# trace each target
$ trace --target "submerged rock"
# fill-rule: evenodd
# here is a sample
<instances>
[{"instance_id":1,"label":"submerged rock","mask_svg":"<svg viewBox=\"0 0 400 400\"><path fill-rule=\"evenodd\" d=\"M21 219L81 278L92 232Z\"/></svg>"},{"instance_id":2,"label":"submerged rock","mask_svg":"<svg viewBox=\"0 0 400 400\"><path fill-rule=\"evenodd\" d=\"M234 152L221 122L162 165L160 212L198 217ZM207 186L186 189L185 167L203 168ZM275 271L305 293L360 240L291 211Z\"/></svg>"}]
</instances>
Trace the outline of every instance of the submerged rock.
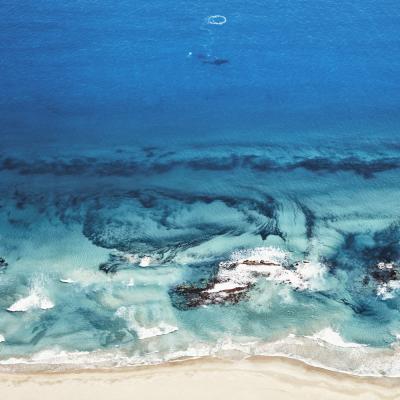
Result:
<instances>
[{"instance_id":1,"label":"submerged rock","mask_svg":"<svg viewBox=\"0 0 400 400\"><path fill-rule=\"evenodd\" d=\"M107 261L99 265L99 270L100 270L106 273L115 273L119 270L129 268L137 261L131 254L117 253L115 254L111 253Z\"/></svg>"},{"instance_id":2,"label":"submerged rock","mask_svg":"<svg viewBox=\"0 0 400 400\"><path fill-rule=\"evenodd\" d=\"M6 268L7 268L8 264L4 258L0 257L0 270L2 270Z\"/></svg>"},{"instance_id":3,"label":"submerged rock","mask_svg":"<svg viewBox=\"0 0 400 400\"><path fill-rule=\"evenodd\" d=\"M151 266L155 260L152 257L146 256L141 257L135 254L121 252L111 253L107 261L100 264L98 269L106 273L115 273L120 270L130 269L134 266L138 266L143 268Z\"/></svg>"}]
</instances>

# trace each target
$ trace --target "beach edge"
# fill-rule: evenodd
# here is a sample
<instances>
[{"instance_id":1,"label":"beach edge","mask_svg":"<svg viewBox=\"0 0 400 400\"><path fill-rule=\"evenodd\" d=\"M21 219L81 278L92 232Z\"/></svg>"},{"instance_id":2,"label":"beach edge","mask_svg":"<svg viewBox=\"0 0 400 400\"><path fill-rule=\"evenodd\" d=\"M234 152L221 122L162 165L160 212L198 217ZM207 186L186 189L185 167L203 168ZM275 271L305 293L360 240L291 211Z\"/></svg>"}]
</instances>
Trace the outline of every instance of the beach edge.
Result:
<instances>
[{"instance_id":1,"label":"beach edge","mask_svg":"<svg viewBox=\"0 0 400 400\"><path fill-rule=\"evenodd\" d=\"M37 399L46 400L55 398L59 400L75 398L103 400L114 398L123 400L138 397L149 399L177 399L189 397L193 400L221 398L238 399L261 399L270 398L279 400L294 399L349 399L354 398L399 399L395 388L400 386L400 378L355 376L308 365L301 361L280 357L257 356L241 360L229 360L213 357L173 361L158 365L104 369L77 370L50 372L18 373L0 372L0 390L4 397L11 400Z\"/></svg>"}]
</instances>

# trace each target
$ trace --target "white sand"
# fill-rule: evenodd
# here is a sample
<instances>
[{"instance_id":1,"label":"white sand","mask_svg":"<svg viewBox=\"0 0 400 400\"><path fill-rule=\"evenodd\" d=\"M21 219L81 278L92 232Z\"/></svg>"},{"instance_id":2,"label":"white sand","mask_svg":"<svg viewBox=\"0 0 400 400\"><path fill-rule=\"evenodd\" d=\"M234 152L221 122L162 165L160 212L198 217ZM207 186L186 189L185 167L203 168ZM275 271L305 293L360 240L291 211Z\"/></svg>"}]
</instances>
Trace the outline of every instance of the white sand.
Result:
<instances>
[{"instance_id":1,"label":"white sand","mask_svg":"<svg viewBox=\"0 0 400 400\"><path fill-rule=\"evenodd\" d=\"M159 366L106 371L42 374L12 374L0 373L0 391L2 399L13 400L48 400L52 399L63 400L127 400L137 399L150 400L154 399L225 400L245 399L250 400L264 399L279 400L294 399L317 400L360 399L364 400L375 399L400 399L400 379L390 378L364 378L329 372L307 366L299 362L285 359L265 357L235 362L211 359L170 363Z\"/></svg>"}]
</instances>

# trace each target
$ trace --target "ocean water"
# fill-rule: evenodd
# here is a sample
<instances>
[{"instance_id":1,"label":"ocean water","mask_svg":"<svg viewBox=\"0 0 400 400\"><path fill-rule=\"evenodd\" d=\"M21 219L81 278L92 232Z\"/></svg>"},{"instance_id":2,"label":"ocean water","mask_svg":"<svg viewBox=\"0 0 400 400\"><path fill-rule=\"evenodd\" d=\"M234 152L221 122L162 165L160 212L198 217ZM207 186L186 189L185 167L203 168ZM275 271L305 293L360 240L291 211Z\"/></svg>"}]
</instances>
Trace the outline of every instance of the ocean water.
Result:
<instances>
[{"instance_id":1,"label":"ocean water","mask_svg":"<svg viewBox=\"0 0 400 400\"><path fill-rule=\"evenodd\" d=\"M396 1L331 1L207 2L112 2L108 1L16 2L5 0L0 3L0 365L5 370L113 367L160 363L185 357L277 355L300 359L310 364L354 374L400 376L400 77L400 10Z\"/></svg>"}]
</instances>

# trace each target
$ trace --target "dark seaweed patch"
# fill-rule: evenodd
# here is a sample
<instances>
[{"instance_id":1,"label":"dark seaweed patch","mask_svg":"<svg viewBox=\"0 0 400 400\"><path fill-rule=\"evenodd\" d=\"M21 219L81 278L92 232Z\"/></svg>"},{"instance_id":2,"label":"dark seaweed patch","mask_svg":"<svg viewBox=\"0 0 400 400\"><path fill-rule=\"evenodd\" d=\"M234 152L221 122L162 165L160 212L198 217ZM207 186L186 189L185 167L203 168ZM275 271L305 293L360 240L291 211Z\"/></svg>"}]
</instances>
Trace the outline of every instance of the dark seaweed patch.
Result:
<instances>
[{"instance_id":1,"label":"dark seaweed patch","mask_svg":"<svg viewBox=\"0 0 400 400\"><path fill-rule=\"evenodd\" d=\"M370 235L353 233L345 234L343 245L337 249L336 254L330 257L329 262L335 269L330 271L335 274L338 269L345 270L348 276L346 283L347 292L351 295L351 301L346 302L342 302L353 309L354 313L362 317L372 318L382 322L382 301L387 305L385 298L379 295L379 291L383 288L389 293L392 289L387 284L400 278L399 268L397 264L399 260L400 251L399 232L399 223L394 223L387 228Z\"/></svg>"},{"instance_id":2,"label":"dark seaweed patch","mask_svg":"<svg viewBox=\"0 0 400 400\"><path fill-rule=\"evenodd\" d=\"M277 220L270 220L264 224L254 232L258 234L259 234L262 240L266 240L270 235L280 236L284 241L286 237L286 236L278 227L276 221Z\"/></svg>"},{"instance_id":3,"label":"dark seaweed patch","mask_svg":"<svg viewBox=\"0 0 400 400\"><path fill-rule=\"evenodd\" d=\"M110 317L92 309L83 308L79 308L77 311L97 330L120 330L124 328L126 324L124 320L120 318Z\"/></svg>"},{"instance_id":4,"label":"dark seaweed patch","mask_svg":"<svg viewBox=\"0 0 400 400\"><path fill-rule=\"evenodd\" d=\"M49 313L42 315L36 325L33 327L32 332L33 336L29 342L30 344L35 345L39 343L45 336L49 328L50 328L56 323L58 319L54 313Z\"/></svg>"},{"instance_id":5,"label":"dark seaweed patch","mask_svg":"<svg viewBox=\"0 0 400 400\"><path fill-rule=\"evenodd\" d=\"M272 172L282 170L282 166L280 165L276 162L270 159L261 158L253 156L248 156L243 159L243 163L242 165L256 171L265 173L268 172Z\"/></svg>"},{"instance_id":6,"label":"dark seaweed patch","mask_svg":"<svg viewBox=\"0 0 400 400\"><path fill-rule=\"evenodd\" d=\"M389 158L385 158L378 160L374 160L368 161L353 157L345 158L341 160L332 160L327 158L317 157L318 158L305 159L292 164L287 164L287 170L290 170L298 168L302 168L314 172L327 172L331 173L344 172L352 172L367 179L373 178L376 173L392 170L400 167L400 161L397 159Z\"/></svg>"},{"instance_id":7,"label":"dark seaweed patch","mask_svg":"<svg viewBox=\"0 0 400 400\"><path fill-rule=\"evenodd\" d=\"M312 210L302 203L298 201L296 201L296 203L299 208L303 213L305 218L306 226L306 233L307 239L311 239L313 236L314 228L317 220L316 216Z\"/></svg>"},{"instance_id":8,"label":"dark seaweed patch","mask_svg":"<svg viewBox=\"0 0 400 400\"><path fill-rule=\"evenodd\" d=\"M240 158L234 154L229 157L213 158L204 158L194 159L186 162L186 166L192 169L197 170L225 171L232 170L240 166Z\"/></svg>"},{"instance_id":9,"label":"dark seaweed patch","mask_svg":"<svg viewBox=\"0 0 400 400\"><path fill-rule=\"evenodd\" d=\"M400 168L400 159L385 157L373 160L366 160L355 157L346 157L339 159L324 157L304 158L297 161L282 163L270 158L256 155L244 155L232 154L218 157L202 156L187 160L171 157L176 154L171 151L156 157L156 148L144 148L145 160L135 159L124 159L102 160L91 157L84 157L68 159L57 159L28 161L17 158L8 157L0 159L0 171L12 171L24 175L36 175L51 174L57 176L76 176L86 174L97 176L118 176L125 177L140 174L165 173L177 167L188 168L193 170L224 171L232 171L239 168L247 168L264 173L278 171L290 171L300 168L316 173L352 172L367 179L371 179L378 173ZM172 158L162 161L161 159L167 155Z\"/></svg>"}]
</instances>

